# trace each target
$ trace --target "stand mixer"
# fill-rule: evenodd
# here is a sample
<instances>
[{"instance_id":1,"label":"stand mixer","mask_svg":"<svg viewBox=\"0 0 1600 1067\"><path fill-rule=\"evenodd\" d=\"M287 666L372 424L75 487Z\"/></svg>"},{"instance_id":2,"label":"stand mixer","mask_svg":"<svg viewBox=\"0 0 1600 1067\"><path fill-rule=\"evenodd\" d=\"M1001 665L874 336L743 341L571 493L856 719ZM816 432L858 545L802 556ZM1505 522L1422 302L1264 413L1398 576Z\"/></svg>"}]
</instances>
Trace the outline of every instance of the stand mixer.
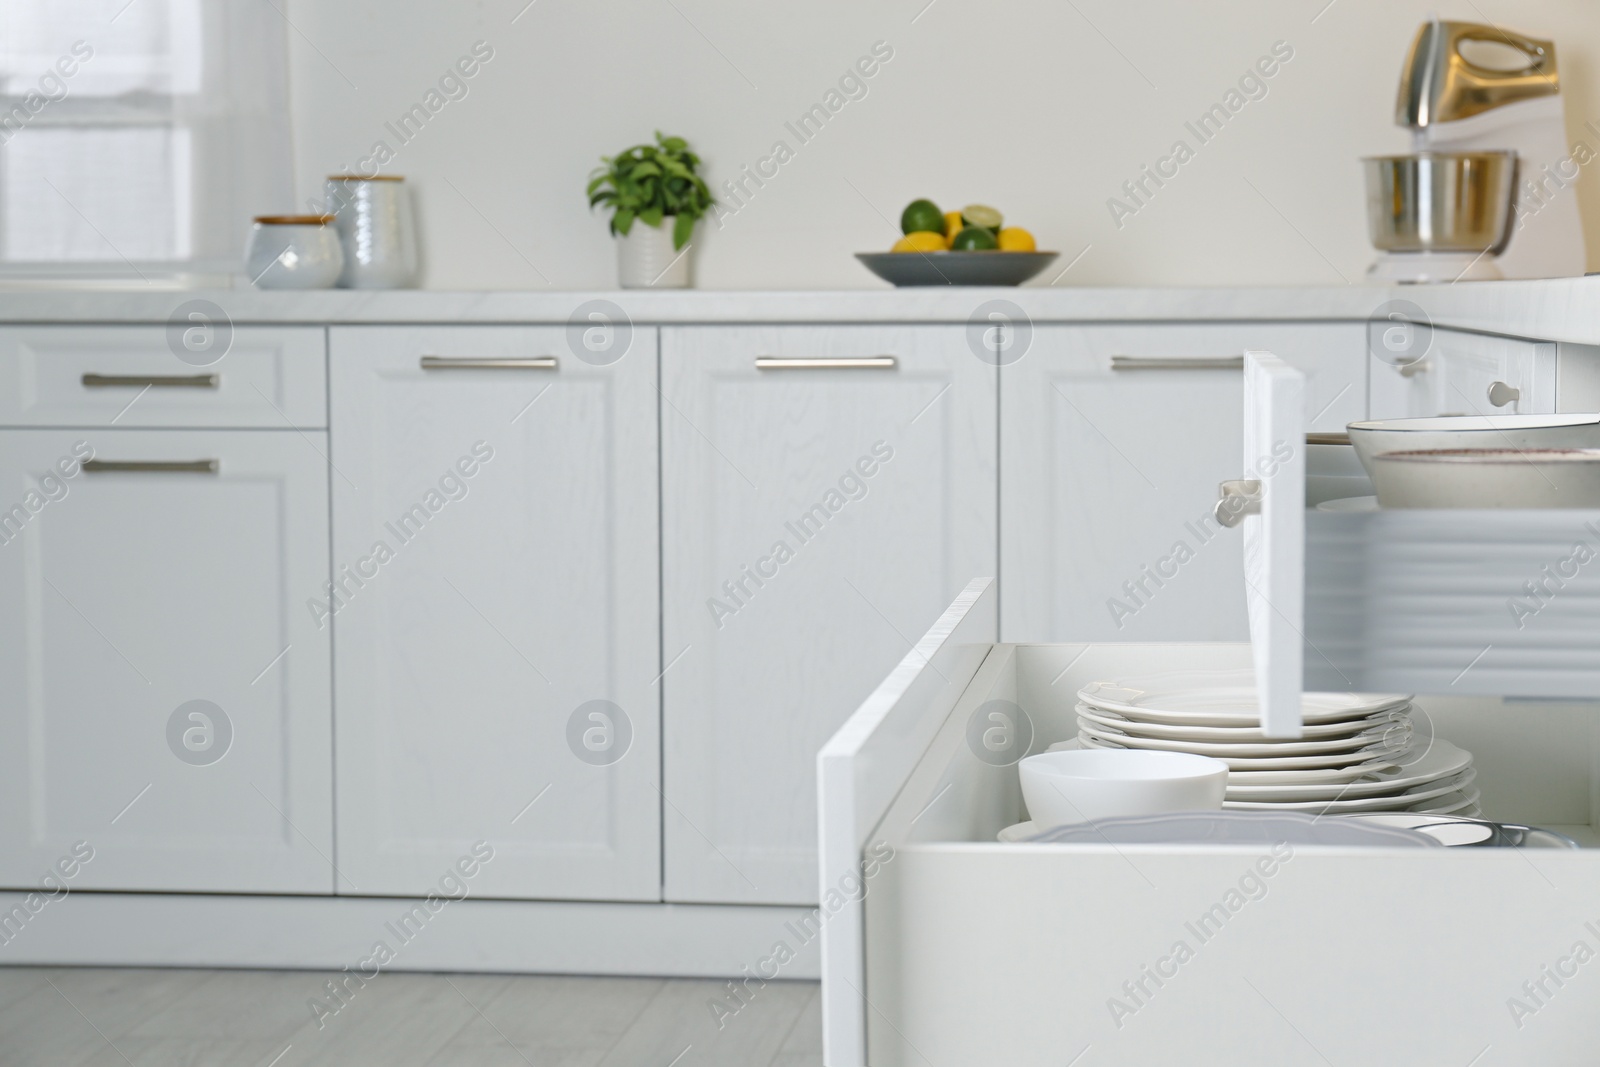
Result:
<instances>
[{"instance_id":1,"label":"stand mixer","mask_svg":"<svg viewBox=\"0 0 1600 1067\"><path fill-rule=\"evenodd\" d=\"M1554 44L1482 24L1434 20L1421 25L1402 69L1395 122L1414 131L1412 154L1364 158L1367 183L1369 232L1380 254L1367 276L1381 282L1432 282L1583 275L1585 255L1575 187L1578 166L1568 154ZM1473 63L1461 49L1478 42L1520 51L1526 63L1511 70Z\"/></svg>"}]
</instances>

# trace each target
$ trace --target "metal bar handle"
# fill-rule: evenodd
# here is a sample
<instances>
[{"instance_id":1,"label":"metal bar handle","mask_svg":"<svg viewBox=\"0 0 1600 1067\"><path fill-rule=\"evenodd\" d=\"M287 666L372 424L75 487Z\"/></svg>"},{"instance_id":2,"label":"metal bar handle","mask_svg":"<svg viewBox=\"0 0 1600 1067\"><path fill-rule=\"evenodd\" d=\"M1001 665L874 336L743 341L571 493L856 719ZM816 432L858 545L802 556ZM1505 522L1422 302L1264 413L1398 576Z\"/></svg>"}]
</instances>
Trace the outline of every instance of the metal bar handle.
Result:
<instances>
[{"instance_id":1,"label":"metal bar handle","mask_svg":"<svg viewBox=\"0 0 1600 1067\"><path fill-rule=\"evenodd\" d=\"M450 357L425 355L420 358L419 365L422 370L552 370L558 368L558 359L554 356L507 358Z\"/></svg>"},{"instance_id":2,"label":"metal bar handle","mask_svg":"<svg viewBox=\"0 0 1600 1067\"><path fill-rule=\"evenodd\" d=\"M785 358L759 355L754 362L757 370L867 369L896 369L898 360L894 355L880 355L871 357L849 358Z\"/></svg>"},{"instance_id":3,"label":"metal bar handle","mask_svg":"<svg viewBox=\"0 0 1600 1067\"><path fill-rule=\"evenodd\" d=\"M92 459L82 462L82 469L89 473L125 473L140 472L217 474L220 466L218 459L206 459L187 461L118 461Z\"/></svg>"},{"instance_id":4,"label":"metal bar handle","mask_svg":"<svg viewBox=\"0 0 1600 1067\"><path fill-rule=\"evenodd\" d=\"M81 378L82 385L89 388L110 387L202 388L215 390L220 384L220 376L216 374L174 375L108 375L96 373L84 373Z\"/></svg>"},{"instance_id":5,"label":"metal bar handle","mask_svg":"<svg viewBox=\"0 0 1600 1067\"><path fill-rule=\"evenodd\" d=\"M1111 356L1111 370L1116 371L1202 370L1225 371L1243 370L1244 365L1243 354L1235 356L1209 357L1198 358L1148 357L1117 355Z\"/></svg>"}]
</instances>

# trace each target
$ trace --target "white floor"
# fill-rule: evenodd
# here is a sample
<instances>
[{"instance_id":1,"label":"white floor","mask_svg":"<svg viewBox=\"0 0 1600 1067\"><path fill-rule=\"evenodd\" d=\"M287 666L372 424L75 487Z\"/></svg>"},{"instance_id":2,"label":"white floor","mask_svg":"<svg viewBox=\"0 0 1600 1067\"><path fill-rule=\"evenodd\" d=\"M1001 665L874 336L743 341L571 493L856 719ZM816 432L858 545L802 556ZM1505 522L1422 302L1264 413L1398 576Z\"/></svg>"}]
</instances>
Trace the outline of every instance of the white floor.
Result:
<instances>
[{"instance_id":1,"label":"white floor","mask_svg":"<svg viewBox=\"0 0 1600 1067\"><path fill-rule=\"evenodd\" d=\"M820 1067L819 987L813 982L773 982L757 990L736 1013L711 1011L713 1000L731 1007L725 983L695 980L382 973L352 994L339 1012L318 1018L307 1002L319 997L327 1005L326 973L264 971L0 968L0 1063L7 1067L300 1067L313 1064L364 1067Z\"/></svg>"}]
</instances>

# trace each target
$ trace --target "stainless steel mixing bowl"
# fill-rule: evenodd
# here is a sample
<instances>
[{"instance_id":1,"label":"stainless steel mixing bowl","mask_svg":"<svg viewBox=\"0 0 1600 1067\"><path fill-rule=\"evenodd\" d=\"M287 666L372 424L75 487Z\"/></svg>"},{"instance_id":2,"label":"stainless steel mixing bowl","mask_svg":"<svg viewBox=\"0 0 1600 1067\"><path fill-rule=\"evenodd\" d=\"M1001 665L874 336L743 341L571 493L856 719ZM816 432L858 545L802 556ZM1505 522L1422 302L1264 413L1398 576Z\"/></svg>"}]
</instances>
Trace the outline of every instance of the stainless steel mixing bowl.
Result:
<instances>
[{"instance_id":1,"label":"stainless steel mixing bowl","mask_svg":"<svg viewBox=\"0 0 1600 1067\"><path fill-rule=\"evenodd\" d=\"M1515 152L1433 152L1364 158L1370 239L1376 248L1388 252L1454 252L1499 254L1510 240L1514 219L1517 161Z\"/></svg>"}]
</instances>

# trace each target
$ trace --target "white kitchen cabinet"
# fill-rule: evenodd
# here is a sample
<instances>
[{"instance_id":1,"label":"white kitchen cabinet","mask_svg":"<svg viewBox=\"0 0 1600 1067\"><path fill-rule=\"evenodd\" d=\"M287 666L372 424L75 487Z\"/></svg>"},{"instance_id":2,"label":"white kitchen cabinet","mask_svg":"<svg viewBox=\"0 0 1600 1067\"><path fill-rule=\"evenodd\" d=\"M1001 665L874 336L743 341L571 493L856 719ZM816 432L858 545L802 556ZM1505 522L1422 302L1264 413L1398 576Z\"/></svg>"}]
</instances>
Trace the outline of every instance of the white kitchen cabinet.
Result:
<instances>
[{"instance_id":1,"label":"white kitchen cabinet","mask_svg":"<svg viewBox=\"0 0 1600 1067\"><path fill-rule=\"evenodd\" d=\"M821 744L908 646L920 627L975 573L993 572L996 552L996 371L985 350L972 351L964 327L704 327L663 330L663 450L665 885L669 901L803 903L817 900L814 756Z\"/></svg>"},{"instance_id":2,"label":"white kitchen cabinet","mask_svg":"<svg viewBox=\"0 0 1600 1067\"><path fill-rule=\"evenodd\" d=\"M11 326L0 329L0 426L69 426L135 428L247 427L265 429L326 427L325 330L314 326L233 326L214 304L210 311L193 310L166 326Z\"/></svg>"},{"instance_id":3,"label":"white kitchen cabinet","mask_svg":"<svg viewBox=\"0 0 1600 1067\"><path fill-rule=\"evenodd\" d=\"M94 855L69 882L72 888L166 891L328 893L333 889L329 642L307 617L303 603L324 582L328 564L325 435L319 432L95 430L0 430L0 677L7 681L0 708L0 886L29 890L82 840ZM87 454L104 468L87 471L77 461Z\"/></svg>"},{"instance_id":4,"label":"white kitchen cabinet","mask_svg":"<svg viewBox=\"0 0 1600 1067\"><path fill-rule=\"evenodd\" d=\"M1218 482L1248 476L1241 469L1242 351L1269 350L1306 374L1311 430L1336 431L1365 416L1366 390L1362 325L1344 324L1220 324L1115 326L1035 325L1027 350L1001 370L1001 633L1006 640L1242 640L1248 637L1240 553L1218 546L1219 525L1212 516Z\"/></svg>"},{"instance_id":5,"label":"white kitchen cabinet","mask_svg":"<svg viewBox=\"0 0 1600 1067\"><path fill-rule=\"evenodd\" d=\"M1523 339L1397 322L1368 324L1371 377L1370 411L1373 419L1462 415L1482 415L1555 412L1556 408L1557 378L1557 345Z\"/></svg>"},{"instance_id":6,"label":"white kitchen cabinet","mask_svg":"<svg viewBox=\"0 0 1600 1067\"><path fill-rule=\"evenodd\" d=\"M474 895L526 898L660 899L657 371L654 330L634 330L625 353L605 366L578 359L561 327L351 328L331 331L334 596L315 606L333 628L336 652L338 851L342 893L425 894L481 839L495 850L470 883Z\"/></svg>"}]
</instances>

